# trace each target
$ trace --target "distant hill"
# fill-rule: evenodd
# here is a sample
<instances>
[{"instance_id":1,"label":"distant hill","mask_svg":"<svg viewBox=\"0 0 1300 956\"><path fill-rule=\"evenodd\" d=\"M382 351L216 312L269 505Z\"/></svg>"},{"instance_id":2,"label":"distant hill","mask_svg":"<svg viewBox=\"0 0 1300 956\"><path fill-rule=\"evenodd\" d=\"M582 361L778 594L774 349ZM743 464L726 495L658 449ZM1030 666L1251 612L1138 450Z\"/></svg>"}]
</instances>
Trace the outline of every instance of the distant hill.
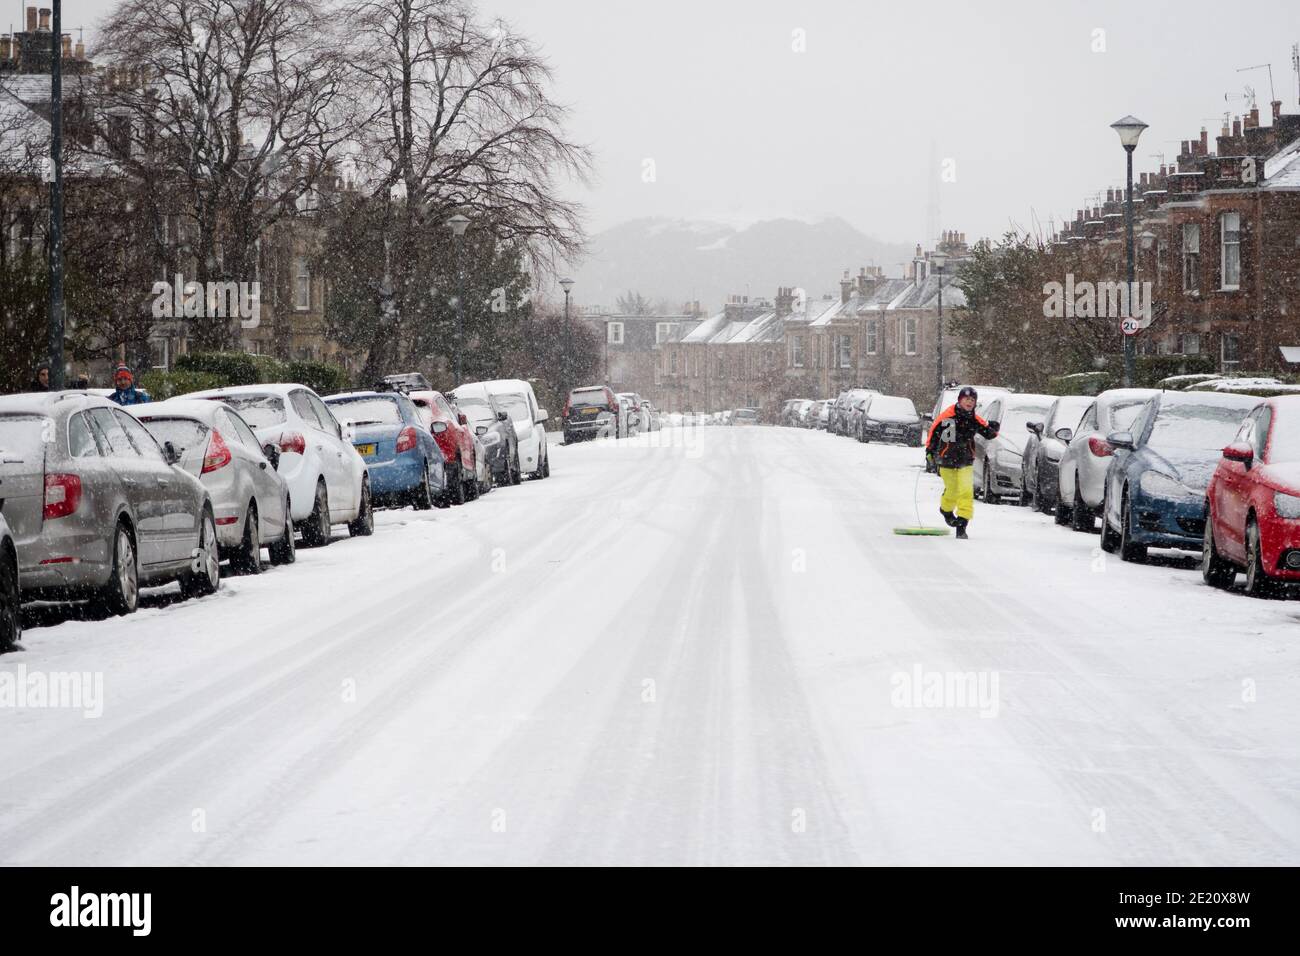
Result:
<instances>
[{"instance_id":1,"label":"distant hill","mask_svg":"<svg viewBox=\"0 0 1300 956\"><path fill-rule=\"evenodd\" d=\"M618 296L632 289L654 302L662 298L675 305L697 299L707 308L716 309L731 293L771 299L779 286L803 287L812 296L835 291L845 268L855 274L862 265L878 265L890 276L901 275L899 263L911 261L915 246L877 241L838 217L812 223L788 219L762 221L741 229L709 222L648 218L626 222L591 236L589 255L575 275L583 304L613 307Z\"/></svg>"}]
</instances>

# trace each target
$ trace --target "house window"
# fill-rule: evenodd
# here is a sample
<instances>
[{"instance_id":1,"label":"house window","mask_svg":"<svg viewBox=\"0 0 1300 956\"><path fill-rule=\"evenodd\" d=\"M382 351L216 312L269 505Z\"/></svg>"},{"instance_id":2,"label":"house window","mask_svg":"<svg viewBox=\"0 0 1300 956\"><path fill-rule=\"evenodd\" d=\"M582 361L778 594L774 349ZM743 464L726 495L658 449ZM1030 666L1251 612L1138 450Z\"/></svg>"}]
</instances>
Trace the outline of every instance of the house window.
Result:
<instances>
[{"instance_id":1,"label":"house window","mask_svg":"<svg viewBox=\"0 0 1300 956\"><path fill-rule=\"evenodd\" d=\"M678 357L675 351L671 353L670 360L670 370L672 374L676 375L678 370Z\"/></svg>"},{"instance_id":2,"label":"house window","mask_svg":"<svg viewBox=\"0 0 1300 956\"><path fill-rule=\"evenodd\" d=\"M1236 212L1225 212L1220 217L1221 247L1221 289L1226 290L1237 290L1240 285L1240 214Z\"/></svg>"},{"instance_id":3,"label":"house window","mask_svg":"<svg viewBox=\"0 0 1300 956\"><path fill-rule=\"evenodd\" d=\"M1199 290L1199 248L1200 228L1198 224L1183 224L1183 288L1185 292L1195 292Z\"/></svg>"},{"instance_id":4,"label":"house window","mask_svg":"<svg viewBox=\"0 0 1300 956\"><path fill-rule=\"evenodd\" d=\"M791 363L792 367L800 368L804 366L804 357L803 336L796 336L791 337Z\"/></svg>"},{"instance_id":5,"label":"house window","mask_svg":"<svg viewBox=\"0 0 1300 956\"><path fill-rule=\"evenodd\" d=\"M656 344L662 344L669 339L672 333L674 324L667 322L658 322L656 325Z\"/></svg>"},{"instance_id":6,"label":"house window","mask_svg":"<svg viewBox=\"0 0 1300 956\"><path fill-rule=\"evenodd\" d=\"M717 362L717 377L720 379L725 376L724 359L719 355Z\"/></svg>"},{"instance_id":7,"label":"house window","mask_svg":"<svg viewBox=\"0 0 1300 956\"><path fill-rule=\"evenodd\" d=\"M874 319L869 319L866 324L865 339L865 349L867 354L874 355L878 353L878 320Z\"/></svg>"},{"instance_id":8,"label":"house window","mask_svg":"<svg viewBox=\"0 0 1300 956\"><path fill-rule=\"evenodd\" d=\"M311 306L311 279L307 259L299 256L295 264L295 309L299 311L309 310Z\"/></svg>"},{"instance_id":9,"label":"house window","mask_svg":"<svg viewBox=\"0 0 1300 956\"><path fill-rule=\"evenodd\" d=\"M917 338L917 318L905 318L903 326L904 350L906 355L913 355L917 354L918 347Z\"/></svg>"},{"instance_id":10,"label":"house window","mask_svg":"<svg viewBox=\"0 0 1300 956\"><path fill-rule=\"evenodd\" d=\"M1199 334L1191 333L1181 335L1181 353L1187 355L1200 355L1200 338Z\"/></svg>"},{"instance_id":11,"label":"house window","mask_svg":"<svg viewBox=\"0 0 1300 956\"><path fill-rule=\"evenodd\" d=\"M1221 339L1221 363L1225 368L1234 367L1239 364L1240 358L1239 354L1240 348L1239 338L1235 335L1223 335Z\"/></svg>"},{"instance_id":12,"label":"house window","mask_svg":"<svg viewBox=\"0 0 1300 956\"><path fill-rule=\"evenodd\" d=\"M620 322L607 322L607 344L623 345L624 341L624 323Z\"/></svg>"},{"instance_id":13,"label":"house window","mask_svg":"<svg viewBox=\"0 0 1300 956\"><path fill-rule=\"evenodd\" d=\"M852 364L852 359L851 336L848 334L842 334L838 336L839 341L838 352L838 364L840 368L850 368Z\"/></svg>"}]
</instances>

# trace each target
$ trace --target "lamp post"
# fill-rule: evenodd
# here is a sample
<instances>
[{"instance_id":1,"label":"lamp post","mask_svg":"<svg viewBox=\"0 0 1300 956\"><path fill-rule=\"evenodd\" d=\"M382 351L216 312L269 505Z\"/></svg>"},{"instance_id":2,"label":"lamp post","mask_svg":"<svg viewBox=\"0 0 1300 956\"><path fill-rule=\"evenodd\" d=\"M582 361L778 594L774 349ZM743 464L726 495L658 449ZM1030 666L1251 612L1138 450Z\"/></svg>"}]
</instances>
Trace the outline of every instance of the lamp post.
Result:
<instances>
[{"instance_id":1,"label":"lamp post","mask_svg":"<svg viewBox=\"0 0 1300 956\"><path fill-rule=\"evenodd\" d=\"M566 277L559 280L565 296L564 319L564 352L561 371L563 378L563 386L567 389L572 387L571 378L571 351L572 345L570 319L570 291L575 281L570 278Z\"/></svg>"},{"instance_id":2,"label":"lamp post","mask_svg":"<svg viewBox=\"0 0 1300 956\"><path fill-rule=\"evenodd\" d=\"M1130 115L1110 125L1118 135L1126 154L1126 187L1125 210L1126 252L1127 278L1130 306L1133 300L1133 285L1135 277L1134 239L1133 232L1133 154L1142 133L1148 126L1140 120ZM1135 371L1135 343L1133 334L1126 334L1124 338L1124 387L1132 387Z\"/></svg>"},{"instance_id":3,"label":"lamp post","mask_svg":"<svg viewBox=\"0 0 1300 956\"><path fill-rule=\"evenodd\" d=\"M461 383L462 367L464 310L463 300L464 296L463 257L461 240L470 222L466 216L458 214L449 219L445 224L452 232L454 239L457 274L455 354L453 363L454 387Z\"/></svg>"},{"instance_id":4,"label":"lamp post","mask_svg":"<svg viewBox=\"0 0 1300 956\"><path fill-rule=\"evenodd\" d=\"M62 229L63 221L62 101L61 0L54 0L52 7L51 59L50 166L49 176L50 196L48 269L49 300L48 311L49 386L52 391L62 389L64 385L64 326Z\"/></svg>"},{"instance_id":5,"label":"lamp post","mask_svg":"<svg viewBox=\"0 0 1300 956\"><path fill-rule=\"evenodd\" d=\"M938 393L941 397L945 386L943 355L943 307L942 302L943 272L948 256L940 251L935 251L931 255L929 260L936 272L939 280L938 301L937 348L937 361Z\"/></svg>"}]
</instances>

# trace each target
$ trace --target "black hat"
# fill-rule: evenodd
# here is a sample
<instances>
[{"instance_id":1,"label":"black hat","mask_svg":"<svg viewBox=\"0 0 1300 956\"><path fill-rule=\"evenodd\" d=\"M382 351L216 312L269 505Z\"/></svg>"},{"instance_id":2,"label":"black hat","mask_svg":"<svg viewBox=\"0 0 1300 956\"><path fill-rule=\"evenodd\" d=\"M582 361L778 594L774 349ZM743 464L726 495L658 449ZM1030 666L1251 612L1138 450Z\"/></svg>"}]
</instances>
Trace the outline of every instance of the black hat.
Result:
<instances>
[{"instance_id":1,"label":"black hat","mask_svg":"<svg viewBox=\"0 0 1300 956\"><path fill-rule=\"evenodd\" d=\"M973 399L978 399L977 390L971 386L963 386L959 392L958 397L958 401L969 396Z\"/></svg>"}]
</instances>

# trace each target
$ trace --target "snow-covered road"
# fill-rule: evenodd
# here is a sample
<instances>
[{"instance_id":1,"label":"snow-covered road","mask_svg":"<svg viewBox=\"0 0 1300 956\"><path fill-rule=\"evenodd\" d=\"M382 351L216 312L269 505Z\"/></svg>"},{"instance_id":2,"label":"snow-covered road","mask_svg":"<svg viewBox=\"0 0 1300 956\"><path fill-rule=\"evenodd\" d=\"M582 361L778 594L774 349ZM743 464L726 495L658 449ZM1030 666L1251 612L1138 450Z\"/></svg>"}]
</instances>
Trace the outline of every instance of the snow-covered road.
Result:
<instances>
[{"instance_id":1,"label":"snow-covered road","mask_svg":"<svg viewBox=\"0 0 1300 956\"><path fill-rule=\"evenodd\" d=\"M1185 556L1135 568L1027 509L978 505L969 540L894 537L891 527L911 523L918 450L861 445L821 433L768 428L711 428L553 449L553 475L449 511L382 513L374 538L336 541L256 578L226 578L218 596L179 604L158 596L131 618L33 626L0 671L102 673L102 717L71 709L0 708L0 862L53 864L812 863L1300 864L1300 602L1262 602L1205 588ZM937 479L921 478L922 519L936 520ZM964 674L980 694L955 697Z\"/></svg>"}]
</instances>

